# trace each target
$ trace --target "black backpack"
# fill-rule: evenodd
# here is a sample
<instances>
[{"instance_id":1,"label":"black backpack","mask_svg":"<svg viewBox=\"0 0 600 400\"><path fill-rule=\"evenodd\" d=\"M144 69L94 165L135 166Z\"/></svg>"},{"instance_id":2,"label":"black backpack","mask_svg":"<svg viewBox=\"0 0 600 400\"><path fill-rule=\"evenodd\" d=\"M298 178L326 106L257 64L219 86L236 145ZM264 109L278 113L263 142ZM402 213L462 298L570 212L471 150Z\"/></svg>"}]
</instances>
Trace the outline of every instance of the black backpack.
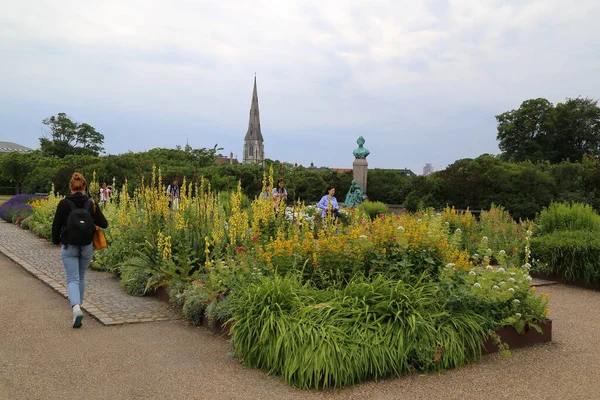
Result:
<instances>
[{"instance_id":1,"label":"black backpack","mask_svg":"<svg viewBox=\"0 0 600 400\"><path fill-rule=\"evenodd\" d=\"M94 208L93 210L94 204L92 200L88 199L85 203L83 207L77 207L73 201L67 200L71 208L71 210L67 218L66 225L66 236L68 244L83 246L84 245L88 245L92 243L95 230L95 226L93 216Z\"/></svg>"}]
</instances>

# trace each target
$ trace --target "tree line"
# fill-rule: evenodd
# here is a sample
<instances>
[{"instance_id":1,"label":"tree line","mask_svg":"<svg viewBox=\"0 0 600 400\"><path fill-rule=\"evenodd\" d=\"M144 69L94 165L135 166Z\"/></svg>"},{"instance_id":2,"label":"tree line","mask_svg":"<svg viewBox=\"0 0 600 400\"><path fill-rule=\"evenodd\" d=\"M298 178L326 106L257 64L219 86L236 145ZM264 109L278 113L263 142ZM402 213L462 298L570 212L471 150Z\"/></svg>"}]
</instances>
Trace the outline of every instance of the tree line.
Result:
<instances>
[{"instance_id":1,"label":"tree line","mask_svg":"<svg viewBox=\"0 0 600 400\"><path fill-rule=\"evenodd\" d=\"M524 101L519 108L496 116L498 124L497 137L502 154L498 155L485 154L473 159L458 160L443 170L427 176L408 177L401 170L371 169L368 173L368 199L391 204L403 204L409 211L425 207L443 208L448 205L461 209L487 209L493 204L503 206L516 218L531 218L553 201L575 201L591 204L595 209L600 210L600 109L595 100L576 98L554 105L544 98ZM88 124L78 124L62 113L43 121L48 127L50 136L40 138L41 149L30 153L7 153L0 156L0 186L13 186L16 192L38 193L48 192L52 184L59 193L67 193L69 177L76 170L90 177L94 171L99 182L121 186L126 179L131 190L151 180L153 166L160 167L164 185L176 178L196 182L202 177L208 180L215 191L231 190L240 181L245 194L251 198L260 194L264 173L272 166L275 179L284 177L290 199L311 202L318 200L324 193L327 185L336 186L339 201L343 201L352 180L352 174L325 168L304 167L274 160L267 160L265 169L257 165L239 164L214 165L214 160L219 154L219 147L193 149L188 145L172 149L158 148L143 152L130 152L118 155L102 155L104 137Z\"/></svg>"}]
</instances>

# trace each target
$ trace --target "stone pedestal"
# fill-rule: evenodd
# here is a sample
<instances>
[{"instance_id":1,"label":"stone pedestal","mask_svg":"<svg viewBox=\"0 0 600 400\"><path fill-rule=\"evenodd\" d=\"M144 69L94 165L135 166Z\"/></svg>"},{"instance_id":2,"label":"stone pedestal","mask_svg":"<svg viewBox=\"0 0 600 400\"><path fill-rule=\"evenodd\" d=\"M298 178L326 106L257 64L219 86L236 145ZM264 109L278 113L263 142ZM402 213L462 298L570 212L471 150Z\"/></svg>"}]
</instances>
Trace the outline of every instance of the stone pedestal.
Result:
<instances>
[{"instance_id":1,"label":"stone pedestal","mask_svg":"<svg viewBox=\"0 0 600 400\"><path fill-rule=\"evenodd\" d=\"M353 178L361 189L364 194L368 193L367 192L367 176L368 164L366 159L360 159L356 158L353 163Z\"/></svg>"}]
</instances>

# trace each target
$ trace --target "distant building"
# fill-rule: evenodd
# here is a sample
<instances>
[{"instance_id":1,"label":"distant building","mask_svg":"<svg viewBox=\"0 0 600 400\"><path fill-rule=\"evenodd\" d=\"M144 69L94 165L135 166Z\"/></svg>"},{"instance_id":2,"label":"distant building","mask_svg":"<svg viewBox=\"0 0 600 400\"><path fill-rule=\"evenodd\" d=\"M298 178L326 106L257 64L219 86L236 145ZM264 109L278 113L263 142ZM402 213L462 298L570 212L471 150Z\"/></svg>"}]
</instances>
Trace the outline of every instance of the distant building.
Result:
<instances>
[{"instance_id":1,"label":"distant building","mask_svg":"<svg viewBox=\"0 0 600 400\"><path fill-rule=\"evenodd\" d=\"M218 165L229 164L235 165L239 164L239 163L236 156L236 158L233 157L233 153L231 152L229 157L216 157L212 163Z\"/></svg>"},{"instance_id":2,"label":"distant building","mask_svg":"<svg viewBox=\"0 0 600 400\"><path fill-rule=\"evenodd\" d=\"M22 146L18 144L10 142L6 142L0 141L0 153L17 152L27 153L28 152L32 152L33 150L24 146Z\"/></svg>"},{"instance_id":3,"label":"distant building","mask_svg":"<svg viewBox=\"0 0 600 400\"><path fill-rule=\"evenodd\" d=\"M264 153L264 140L261 131L259 111L256 78L255 76L250 112L248 129L244 139L243 164L256 163L264 166L264 162L265 158Z\"/></svg>"},{"instance_id":4,"label":"distant building","mask_svg":"<svg viewBox=\"0 0 600 400\"><path fill-rule=\"evenodd\" d=\"M432 164L427 162L423 168L423 176L427 176L433 173L434 172L434 168Z\"/></svg>"}]
</instances>

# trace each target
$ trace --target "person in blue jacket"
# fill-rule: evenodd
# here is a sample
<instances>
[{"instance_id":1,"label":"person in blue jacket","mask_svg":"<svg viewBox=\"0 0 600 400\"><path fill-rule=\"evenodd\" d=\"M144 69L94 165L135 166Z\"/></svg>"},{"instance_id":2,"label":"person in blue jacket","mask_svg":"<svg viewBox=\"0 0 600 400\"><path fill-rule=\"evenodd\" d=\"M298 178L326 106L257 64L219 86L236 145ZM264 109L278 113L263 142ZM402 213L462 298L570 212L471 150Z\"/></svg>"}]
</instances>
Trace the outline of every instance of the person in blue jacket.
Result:
<instances>
[{"instance_id":1,"label":"person in blue jacket","mask_svg":"<svg viewBox=\"0 0 600 400\"><path fill-rule=\"evenodd\" d=\"M317 205L322 211L322 218L326 217L329 212L335 217L340 218L339 207L337 200L334 195L335 195L335 188L332 186L328 186L327 190L327 194L323 196Z\"/></svg>"}]
</instances>

